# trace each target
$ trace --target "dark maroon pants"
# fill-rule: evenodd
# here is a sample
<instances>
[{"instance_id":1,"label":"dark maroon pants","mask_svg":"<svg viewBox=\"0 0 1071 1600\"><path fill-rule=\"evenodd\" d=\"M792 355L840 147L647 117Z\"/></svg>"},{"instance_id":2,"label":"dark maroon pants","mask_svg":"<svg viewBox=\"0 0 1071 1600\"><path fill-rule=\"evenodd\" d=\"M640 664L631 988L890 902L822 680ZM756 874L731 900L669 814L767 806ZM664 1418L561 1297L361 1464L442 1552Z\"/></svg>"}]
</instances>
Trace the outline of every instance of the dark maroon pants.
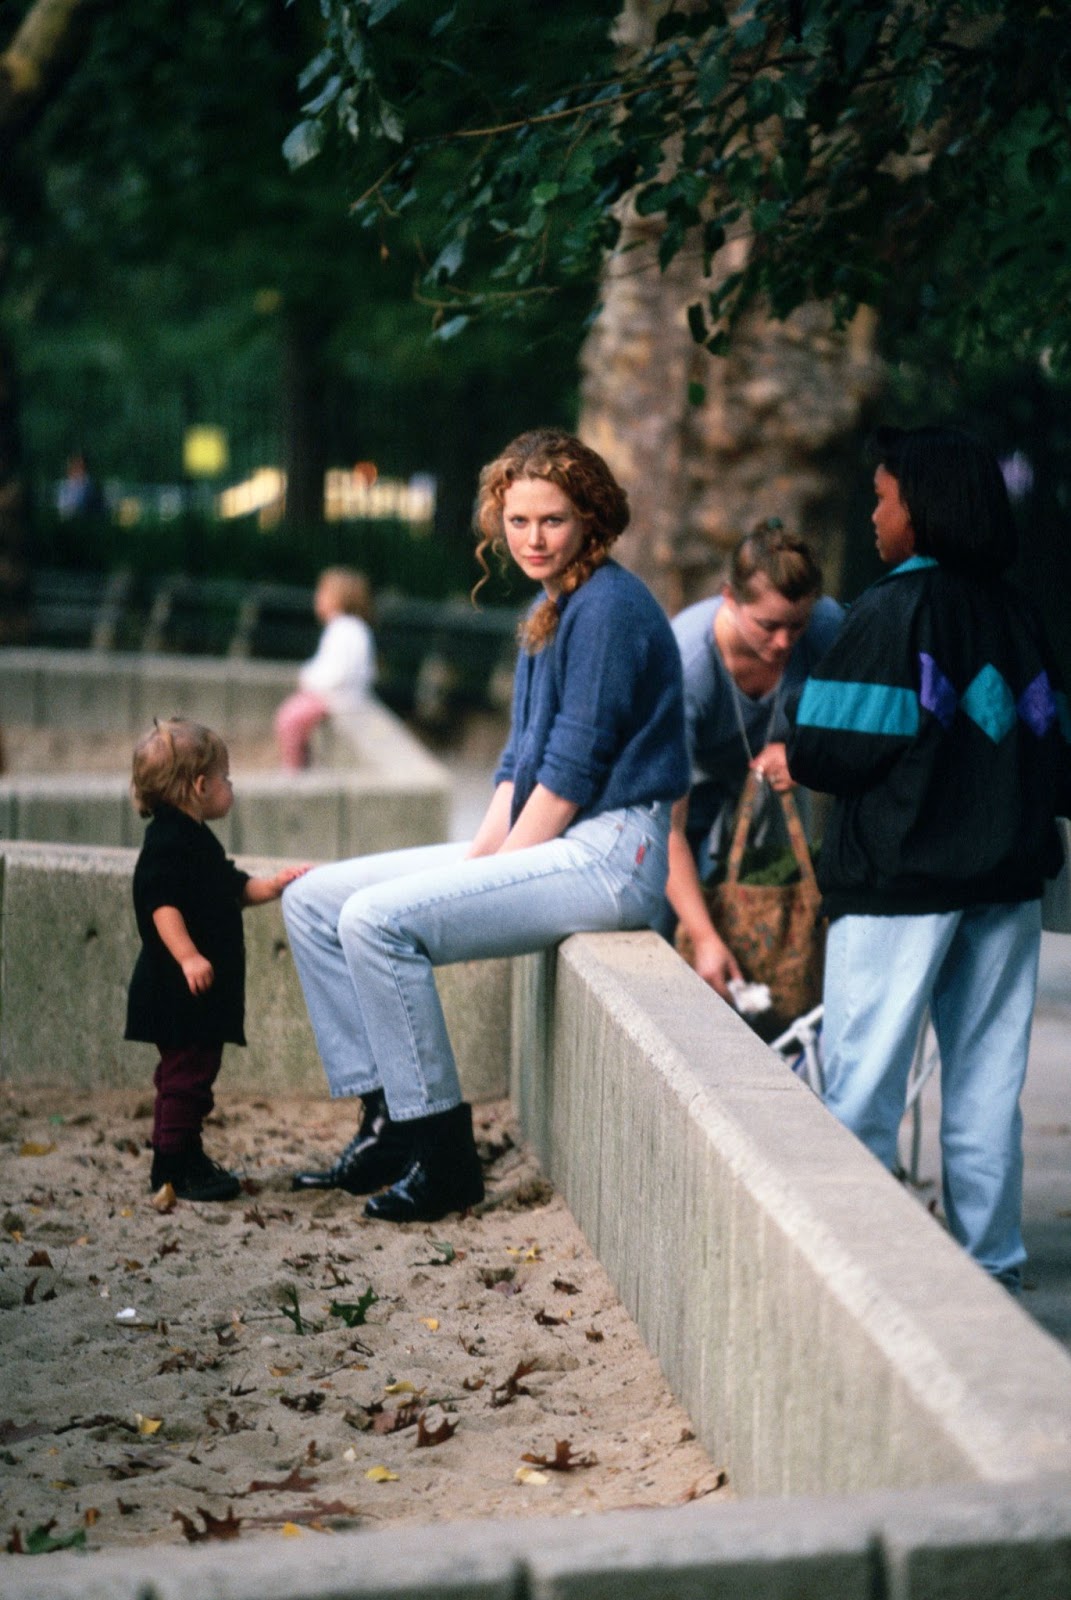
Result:
<instances>
[{"instance_id":1,"label":"dark maroon pants","mask_svg":"<svg viewBox=\"0 0 1071 1600\"><path fill-rule=\"evenodd\" d=\"M172 1154L180 1151L199 1139L202 1125L214 1106L212 1087L221 1067L223 1046L219 1044L194 1044L176 1047L159 1046L160 1060L154 1076L156 1091L152 1142L155 1150Z\"/></svg>"}]
</instances>

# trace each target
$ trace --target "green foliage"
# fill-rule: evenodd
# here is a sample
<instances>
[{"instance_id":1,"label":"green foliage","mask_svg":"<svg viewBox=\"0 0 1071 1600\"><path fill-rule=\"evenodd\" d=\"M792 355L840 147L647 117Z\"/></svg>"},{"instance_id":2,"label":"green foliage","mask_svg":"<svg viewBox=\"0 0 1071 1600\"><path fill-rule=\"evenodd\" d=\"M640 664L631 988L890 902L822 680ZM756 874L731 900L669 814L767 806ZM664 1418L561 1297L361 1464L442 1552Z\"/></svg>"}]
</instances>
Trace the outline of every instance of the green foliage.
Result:
<instances>
[{"instance_id":1,"label":"green foliage","mask_svg":"<svg viewBox=\"0 0 1071 1600\"><path fill-rule=\"evenodd\" d=\"M364 1325L371 1306L378 1302L378 1297L370 1285L356 1302L331 1302L329 1308L330 1314L340 1318L348 1329Z\"/></svg>"},{"instance_id":2,"label":"green foliage","mask_svg":"<svg viewBox=\"0 0 1071 1600\"><path fill-rule=\"evenodd\" d=\"M439 521L468 575L470 507L476 471L513 431L546 420L571 423L575 410L575 353L593 289L582 286L533 318L522 340L491 326L462 341L429 338L427 311L413 298L409 247L395 251L348 213L348 149L335 142L316 161L291 172L281 150L301 111L300 70L322 45L316 7L268 0L193 0L185 7L144 0L137 6L94 6L91 31L73 75L0 172L0 264L10 263L0 315L21 367L25 457L41 505L71 450L86 449L98 479L174 483L180 479L182 433L191 423L217 423L229 433L232 478L269 463L295 469L312 454L312 483L321 468L373 459L385 477L429 471L439 480ZM290 533L296 543L315 519L309 499ZM429 592L414 550L415 593ZM424 547L434 586L440 556ZM31 9L30 0L14 0L16 14Z\"/></svg>"},{"instance_id":3,"label":"green foliage","mask_svg":"<svg viewBox=\"0 0 1071 1600\"><path fill-rule=\"evenodd\" d=\"M532 0L495 8L474 0L321 0L326 40L306 72L303 116L287 147L295 164L342 143L349 146L356 217L396 248L408 243L421 262L422 293L448 336L467 318L502 310L516 314L569 283L595 280L604 251L620 238L621 201L630 196L639 215L658 218L662 267L687 248L708 264L725 240L744 233L752 242L746 261L690 310L691 332L713 351L723 350L735 317L760 296L781 317L810 297L826 300L844 320L861 304L879 305L890 327L910 331L931 320L959 353L1011 349L1063 369L1071 362L1071 276L1066 243L1071 222L1071 126L1067 114L1071 36L1060 6L1038 0L758 0L649 8L661 17L649 48L614 48L607 34L616 3L554 8Z\"/></svg>"}]
</instances>

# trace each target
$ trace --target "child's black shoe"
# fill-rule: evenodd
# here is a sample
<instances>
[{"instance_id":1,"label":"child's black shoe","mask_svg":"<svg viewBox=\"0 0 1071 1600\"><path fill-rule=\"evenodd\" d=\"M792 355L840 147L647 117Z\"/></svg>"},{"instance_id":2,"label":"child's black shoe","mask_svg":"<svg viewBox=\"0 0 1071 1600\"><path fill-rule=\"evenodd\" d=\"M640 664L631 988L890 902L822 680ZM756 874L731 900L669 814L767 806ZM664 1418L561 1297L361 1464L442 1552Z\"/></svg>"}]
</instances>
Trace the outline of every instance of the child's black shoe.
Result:
<instances>
[{"instance_id":1,"label":"child's black shoe","mask_svg":"<svg viewBox=\"0 0 1071 1600\"><path fill-rule=\"evenodd\" d=\"M199 1143L179 1152L162 1152L154 1150L149 1189L155 1193L164 1183L170 1183L177 1198L195 1202L224 1201L236 1198L241 1192L241 1183L237 1176L210 1159Z\"/></svg>"}]
</instances>

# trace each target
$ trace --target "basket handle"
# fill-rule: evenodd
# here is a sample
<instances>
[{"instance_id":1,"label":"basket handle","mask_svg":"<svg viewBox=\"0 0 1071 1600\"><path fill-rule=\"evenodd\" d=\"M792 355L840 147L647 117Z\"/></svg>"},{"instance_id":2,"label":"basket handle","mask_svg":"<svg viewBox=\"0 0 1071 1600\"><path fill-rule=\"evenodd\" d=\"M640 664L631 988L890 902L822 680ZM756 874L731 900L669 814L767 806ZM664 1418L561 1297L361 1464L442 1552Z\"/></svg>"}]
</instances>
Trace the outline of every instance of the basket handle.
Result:
<instances>
[{"instance_id":1,"label":"basket handle","mask_svg":"<svg viewBox=\"0 0 1071 1600\"><path fill-rule=\"evenodd\" d=\"M738 883L746 843L763 781L755 769L750 769L743 786L727 863L726 882L734 885ZM778 794L791 847L800 872L801 880L817 891L817 881L808 844L795 800L791 792L786 791Z\"/></svg>"}]
</instances>

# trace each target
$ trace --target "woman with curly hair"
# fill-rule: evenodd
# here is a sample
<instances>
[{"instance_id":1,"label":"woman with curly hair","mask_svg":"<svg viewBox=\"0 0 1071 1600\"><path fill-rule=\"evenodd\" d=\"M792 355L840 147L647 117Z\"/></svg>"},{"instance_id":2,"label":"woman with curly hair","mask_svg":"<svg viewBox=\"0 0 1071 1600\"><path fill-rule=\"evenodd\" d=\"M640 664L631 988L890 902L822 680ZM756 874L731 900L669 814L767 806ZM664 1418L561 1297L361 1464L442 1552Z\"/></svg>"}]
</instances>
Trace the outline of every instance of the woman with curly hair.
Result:
<instances>
[{"instance_id":1,"label":"woman with curly hair","mask_svg":"<svg viewBox=\"0 0 1071 1600\"><path fill-rule=\"evenodd\" d=\"M476 516L481 566L489 550L511 560L544 590L522 623L510 735L500 761L488 810L472 842L402 850L316 869L284 895L284 916L331 1093L364 1101L359 1130L329 1169L295 1175L297 1189L339 1188L370 1196L364 1214L388 1221L429 1221L475 1204L484 1196L481 1171L432 972L436 965L537 951L575 932L641 928L653 922L660 912L668 871L667 845L672 804L687 788L680 657L667 619L645 586L610 558L610 548L629 523L628 498L599 455L566 432L537 429L517 437L481 474Z\"/></svg>"}]
</instances>

